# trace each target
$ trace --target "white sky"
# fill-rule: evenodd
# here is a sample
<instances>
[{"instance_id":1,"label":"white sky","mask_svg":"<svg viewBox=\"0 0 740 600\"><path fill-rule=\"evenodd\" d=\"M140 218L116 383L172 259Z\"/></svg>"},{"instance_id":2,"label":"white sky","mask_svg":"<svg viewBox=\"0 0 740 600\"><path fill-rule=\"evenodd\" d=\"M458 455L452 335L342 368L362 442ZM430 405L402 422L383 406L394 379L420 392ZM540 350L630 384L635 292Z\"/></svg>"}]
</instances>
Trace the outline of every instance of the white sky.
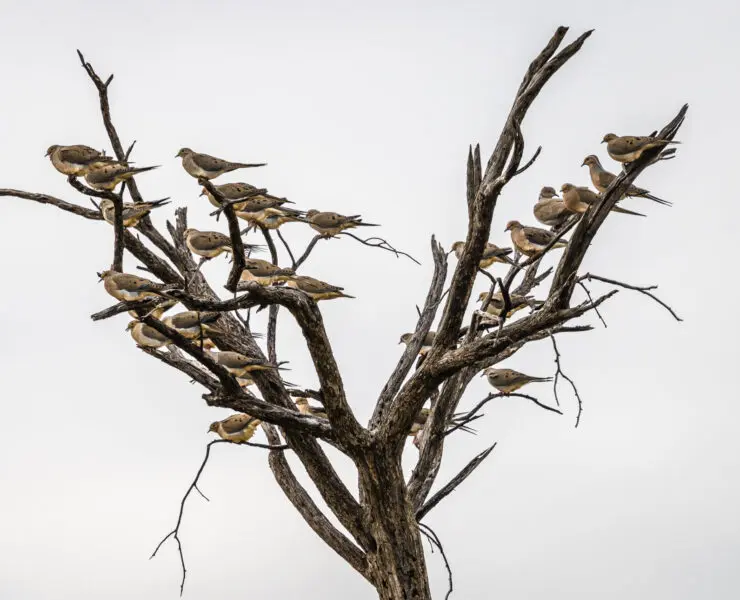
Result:
<instances>
[{"instance_id":1,"label":"white sky","mask_svg":"<svg viewBox=\"0 0 740 600\"><path fill-rule=\"evenodd\" d=\"M465 233L465 160L468 144L480 141L486 161L523 73L558 25L571 25L571 37L595 27L583 50L548 84L525 120L526 156L541 144L544 152L533 168L506 188L494 219L492 241L507 242L504 225L512 217L532 224L531 208L542 185L589 184L582 160L589 153L604 155L603 133L643 134L662 127L686 101L691 104L677 160L654 167L637 182L676 204L671 209L635 199L627 204L650 217L610 216L583 269L639 284L661 284L658 293L686 319L680 325L650 300L622 291L602 310L609 326L562 340L563 366L576 380L586 404L581 426L574 430L575 402L563 387L564 418L511 398L487 409L477 437L458 435L449 443L440 484L492 441L499 441L493 456L427 520L443 540L455 573L455 599L728 599L740 596L738 403L734 385L738 324L726 314L733 309L737 211L729 176L737 170L737 4L712 0L701 2L376 2L365 6L336 2L99 3L4 2L0 36L2 94L0 120L0 186L43 192L86 204L42 156L51 143L108 147L93 88L74 54L79 47L103 77L113 71L112 114L125 145L136 138L135 162L163 166L137 180L146 198L173 197L173 206L189 205L192 224L213 229L209 206L173 156L182 145L234 160L269 162L268 168L221 177L218 182L248 180L308 208L363 214L390 242L422 259L423 267L344 239L320 243L304 273L344 286L359 299L323 303L322 309L353 407L364 420L399 355L398 336L412 329L430 277L429 236L434 232L446 248ZM4 599L176 599L180 574L175 545L167 545L156 560L147 560L155 544L174 524L180 500L202 457L208 423L229 413L204 406L200 389L137 350L125 330L126 316L93 324L88 315L112 303L94 274L111 263L111 228L20 199L1 198L0 247L6 280L0 306L4 342L0 348L0 597ZM261 450L218 446L201 484L211 503L192 497L181 532L189 571L184 597L195 600L233 593L258 598L374 598L373 590L314 535L275 486ZM280 320L279 358L291 361L290 381L316 385L300 335L288 316ZM505 364L537 375L553 373L551 345L546 340L525 349ZM435 597L443 597L447 577L436 553L429 564ZM460 405L469 407L488 392L478 378ZM302 226L284 228L297 249L311 238ZM205 268L217 280L228 272L224 260ZM530 387L545 402L553 402L550 386ZM157 224L173 214L170 207L158 211ZM406 467L411 470L416 450L409 446Z\"/></svg>"}]
</instances>

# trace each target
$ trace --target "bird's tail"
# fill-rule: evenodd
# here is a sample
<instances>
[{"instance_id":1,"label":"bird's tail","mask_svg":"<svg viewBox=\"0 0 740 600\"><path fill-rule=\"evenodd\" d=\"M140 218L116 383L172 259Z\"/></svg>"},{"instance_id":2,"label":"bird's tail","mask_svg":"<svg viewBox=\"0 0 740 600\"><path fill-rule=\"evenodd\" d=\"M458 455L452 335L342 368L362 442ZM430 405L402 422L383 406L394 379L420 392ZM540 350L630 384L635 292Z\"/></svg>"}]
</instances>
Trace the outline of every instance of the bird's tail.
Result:
<instances>
[{"instance_id":1,"label":"bird's tail","mask_svg":"<svg viewBox=\"0 0 740 600\"><path fill-rule=\"evenodd\" d=\"M133 177L134 175L155 169L161 167L157 164L156 166L133 168L126 172L124 176L127 178Z\"/></svg>"},{"instance_id":2,"label":"bird's tail","mask_svg":"<svg viewBox=\"0 0 740 600\"><path fill-rule=\"evenodd\" d=\"M347 294L346 294L343 292L338 292L339 296L337 297L341 297L354 299L357 298L351 295Z\"/></svg>"},{"instance_id":3,"label":"bird's tail","mask_svg":"<svg viewBox=\"0 0 740 600\"><path fill-rule=\"evenodd\" d=\"M636 216L641 216L645 217L646 215L625 209L618 206L614 206L611 210L614 212Z\"/></svg>"},{"instance_id":4,"label":"bird's tail","mask_svg":"<svg viewBox=\"0 0 740 600\"><path fill-rule=\"evenodd\" d=\"M665 206L672 206L673 204L672 202L664 200L646 192L646 193L640 195L640 197L648 199Z\"/></svg>"},{"instance_id":5,"label":"bird's tail","mask_svg":"<svg viewBox=\"0 0 740 600\"><path fill-rule=\"evenodd\" d=\"M232 166L235 168L250 168L266 166L268 164L266 163L232 163L231 167Z\"/></svg>"},{"instance_id":6,"label":"bird's tail","mask_svg":"<svg viewBox=\"0 0 740 600\"><path fill-rule=\"evenodd\" d=\"M529 377L528 380L530 382L548 382L553 380L553 377Z\"/></svg>"},{"instance_id":7,"label":"bird's tail","mask_svg":"<svg viewBox=\"0 0 740 600\"><path fill-rule=\"evenodd\" d=\"M171 203L171 201L169 197L162 199L148 202L151 208L157 208L165 205Z\"/></svg>"}]
</instances>

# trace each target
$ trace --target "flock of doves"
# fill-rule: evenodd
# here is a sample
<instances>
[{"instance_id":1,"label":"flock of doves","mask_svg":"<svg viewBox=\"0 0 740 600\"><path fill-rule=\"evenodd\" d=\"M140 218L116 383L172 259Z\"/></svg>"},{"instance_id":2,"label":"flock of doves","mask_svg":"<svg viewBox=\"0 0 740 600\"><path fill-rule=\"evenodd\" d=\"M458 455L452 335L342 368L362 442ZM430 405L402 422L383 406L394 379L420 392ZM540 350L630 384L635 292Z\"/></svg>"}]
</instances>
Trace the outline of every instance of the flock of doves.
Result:
<instances>
[{"instance_id":1,"label":"flock of doves","mask_svg":"<svg viewBox=\"0 0 740 600\"><path fill-rule=\"evenodd\" d=\"M236 216L246 221L250 228L276 229L288 222L306 223L323 237L333 237L350 228L376 225L363 222L360 215L345 216L335 212L303 211L285 206L289 200L264 193L248 183L237 182L214 186L215 195L204 186L202 192L214 206L232 205ZM561 199L552 187L543 187L533 212L537 220L553 230L524 226L518 221L510 221L506 228L517 251L530 257L542 252L556 238L554 232L574 214L586 212L601 197L588 188L565 183L561 188ZM56 170L70 177L83 177L88 185L95 190L111 192L136 175L158 167L136 167L85 145L51 145L46 152ZM252 371L281 368L274 364L233 351L220 351L209 335L219 333L216 324L221 312L184 311L164 318L162 322L190 340L199 341L203 350L235 377L241 387L253 385ZM245 244L246 256L241 281L254 281L262 286L285 285L301 291L316 301L345 297L352 298L341 288L251 256L260 246ZM119 301L130 302L165 296L167 286L135 275L107 270L99 274L107 292ZM267 163L237 163L182 148L177 154L185 171L195 179L209 181L223 174L243 168L262 167ZM676 142L652 137L618 136L610 133L603 137L609 156L623 164L636 160L647 150ZM184 231L185 243L190 251L201 258L199 265L224 253L233 253L231 237L220 232L189 228ZM243 413L237 413L208 427L226 441L244 443L250 440L261 421ZM552 381L551 377L533 377L511 369L489 367L481 373L500 394L510 394L530 383ZM155 349L172 344L169 338L140 320L133 309L127 329L139 347ZM122 203L123 227L134 227L154 209L170 202L166 199L152 202ZM589 169L592 182L598 192L604 192L616 176L605 170L594 154L582 161ZM497 262L510 263L512 250L488 243L478 267L485 269ZM504 307L503 295L484 292L479 297L489 316L500 317ZM510 295L510 307L507 317L522 308L538 306L531 296ZM304 396L294 400L300 413L326 418L323 407L312 406ZM416 418L409 433L416 445L430 412L424 407ZM115 213L113 200L104 197L98 205L104 220L113 225ZM624 196L647 198L663 205L672 204L650 194L647 190L632 185ZM149 313L159 319L179 301L168 298ZM455 428L471 432L464 424L462 414L455 414L449 424ZM422 357L430 350L436 332L429 332L420 351ZM460 258L465 242L455 242L450 250ZM615 205L614 212L639 216L645 216ZM398 342L408 344L413 334L405 333ZM559 239L552 248L567 246L567 240Z\"/></svg>"}]
</instances>

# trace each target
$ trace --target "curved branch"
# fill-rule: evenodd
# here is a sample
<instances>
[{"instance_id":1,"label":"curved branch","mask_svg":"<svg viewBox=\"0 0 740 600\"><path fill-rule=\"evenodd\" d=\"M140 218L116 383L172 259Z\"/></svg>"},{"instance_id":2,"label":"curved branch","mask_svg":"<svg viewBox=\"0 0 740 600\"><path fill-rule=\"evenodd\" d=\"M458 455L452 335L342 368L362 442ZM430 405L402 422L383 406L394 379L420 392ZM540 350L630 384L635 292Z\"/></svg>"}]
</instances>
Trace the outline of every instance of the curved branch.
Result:
<instances>
[{"instance_id":1,"label":"curved branch","mask_svg":"<svg viewBox=\"0 0 740 600\"><path fill-rule=\"evenodd\" d=\"M365 239L359 237L347 231L343 231L338 235L346 235L367 246L375 248L379 248L394 253L396 257L405 256L414 262L418 265L422 264L409 254L396 249L385 239L375 236Z\"/></svg>"},{"instance_id":2,"label":"curved branch","mask_svg":"<svg viewBox=\"0 0 740 600\"><path fill-rule=\"evenodd\" d=\"M46 194L28 192L20 190L0 188L0 196L15 197L40 203L52 205L64 211L72 213L90 220L102 220L103 218L99 211L76 205Z\"/></svg>"}]
</instances>

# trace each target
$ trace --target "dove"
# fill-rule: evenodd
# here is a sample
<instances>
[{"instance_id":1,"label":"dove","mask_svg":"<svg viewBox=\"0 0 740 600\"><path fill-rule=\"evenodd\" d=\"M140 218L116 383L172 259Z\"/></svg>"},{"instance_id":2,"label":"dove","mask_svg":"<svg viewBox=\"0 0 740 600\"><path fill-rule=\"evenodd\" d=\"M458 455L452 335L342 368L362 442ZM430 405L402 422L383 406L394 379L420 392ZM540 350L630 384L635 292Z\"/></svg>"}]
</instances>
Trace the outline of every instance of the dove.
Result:
<instances>
[{"instance_id":1,"label":"dove","mask_svg":"<svg viewBox=\"0 0 740 600\"><path fill-rule=\"evenodd\" d=\"M186 245L192 253L207 259L212 259L224 253L233 253L230 237L222 233L214 231L202 231L192 228L187 228L184 232L184 237Z\"/></svg>"},{"instance_id":2,"label":"dove","mask_svg":"<svg viewBox=\"0 0 740 600\"><path fill-rule=\"evenodd\" d=\"M424 338L422 345L420 349L419 354L426 354L430 350L436 336L436 332L432 331L429 331ZM402 344L408 345L413 337L413 333L404 333L400 338L399 344L404 343Z\"/></svg>"},{"instance_id":3,"label":"dove","mask_svg":"<svg viewBox=\"0 0 740 600\"><path fill-rule=\"evenodd\" d=\"M500 248L491 242L487 242L481 259L479 263L479 269L485 269L497 262L510 264L512 262L507 256L512 253L512 248ZM461 241L457 241L452 245L451 250L459 260L462 254L465 242Z\"/></svg>"},{"instance_id":4,"label":"dove","mask_svg":"<svg viewBox=\"0 0 740 600\"><path fill-rule=\"evenodd\" d=\"M553 377L534 377L518 372L513 369L489 367L483 371L481 375L486 377L490 385L503 394L509 394L532 382L545 382L552 381Z\"/></svg>"},{"instance_id":5,"label":"dove","mask_svg":"<svg viewBox=\"0 0 740 600\"><path fill-rule=\"evenodd\" d=\"M178 304L180 300L172 299L167 299L159 303L158 303L156 307L150 310L147 314L147 316L151 315L158 319L160 319L163 314L171 308ZM126 312L134 319L138 321L139 317L137 310L130 310Z\"/></svg>"},{"instance_id":6,"label":"dove","mask_svg":"<svg viewBox=\"0 0 740 600\"><path fill-rule=\"evenodd\" d=\"M596 155L589 155L583 161L581 166L588 166L591 180L596 189L601 193L605 192L616 176L604 169ZM624 195L630 197L639 197L646 198L665 206L672 206L671 202L664 200L653 195L647 190L631 184Z\"/></svg>"},{"instance_id":7,"label":"dove","mask_svg":"<svg viewBox=\"0 0 740 600\"><path fill-rule=\"evenodd\" d=\"M530 296L523 296L515 294L509 294L509 297L511 306L506 316L508 318L516 312L526 307L538 308L544 302L535 300ZM486 309L487 313L497 316L501 316L501 314L504 309L504 301L502 293L498 292L493 294ZM489 292L481 292L478 298L478 302L484 303L489 297Z\"/></svg>"},{"instance_id":8,"label":"dove","mask_svg":"<svg viewBox=\"0 0 740 600\"><path fill-rule=\"evenodd\" d=\"M234 205L235 210L244 210L244 212L257 212L269 208L278 207L284 204L293 204L285 198L280 198L267 194L262 194L251 196L248 194L259 188L247 183L239 182L234 182L215 186L216 191L223 196L226 201L235 201L245 197L245 200ZM221 206L219 200L214 197L204 186L200 196L206 195L211 204L217 208Z\"/></svg>"},{"instance_id":9,"label":"dove","mask_svg":"<svg viewBox=\"0 0 740 600\"><path fill-rule=\"evenodd\" d=\"M559 228L570 218L572 214L567 208L562 200L558 197L554 188L547 186L541 189L538 201L534 206L533 212L536 219L543 224L553 228Z\"/></svg>"},{"instance_id":10,"label":"dove","mask_svg":"<svg viewBox=\"0 0 740 600\"><path fill-rule=\"evenodd\" d=\"M45 156L49 156L52 164L56 170L65 175L72 176L85 176L91 169L98 168L110 163L117 162L114 157L105 156L105 154L85 145L73 145L69 146L59 145L53 145L48 148Z\"/></svg>"},{"instance_id":11,"label":"dove","mask_svg":"<svg viewBox=\"0 0 740 600\"><path fill-rule=\"evenodd\" d=\"M211 325L221 316L220 312L185 311L166 317L162 322L188 339L195 340L204 337L204 333L212 332L218 334L222 332Z\"/></svg>"},{"instance_id":12,"label":"dove","mask_svg":"<svg viewBox=\"0 0 740 600\"><path fill-rule=\"evenodd\" d=\"M285 268L281 268L265 260L252 258L245 259L244 269L240 277L240 281L255 281L263 286L269 286L277 282L286 281L296 273L293 269Z\"/></svg>"},{"instance_id":13,"label":"dove","mask_svg":"<svg viewBox=\"0 0 740 600\"><path fill-rule=\"evenodd\" d=\"M240 353L232 351L211 352L214 360L232 374L240 378L252 378L248 374L254 371L262 370L279 369L279 366L265 361L259 358L249 357Z\"/></svg>"},{"instance_id":14,"label":"dove","mask_svg":"<svg viewBox=\"0 0 740 600\"><path fill-rule=\"evenodd\" d=\"M324 407L320 407L310 406L308 398L303 397L299 397L295 399L295 403L300 413L314 416L326 419L328 418L326 413Z\"/></svg>"},{"instance_id":15,"label":"dove","mask_svg":"<svg viewBox=\"0 0 740 600\"><path fill-rule=\"evenodd\" d=\"M312 229L316 231L324 237L332 237L337 235L346 229L364 226L380 226L376 224L362 222L361 215L345 216L335 212L322 212L312 209L305 213L305 219Z\"/></svg>"},{"instance_id":16,"label":"dove","mask_svg":"<svg viewBox=\"0 0 740 600\"><path fill-rule=\"evenodd\" d=\"M413 437L413 444L419 449L420 440L419 435L422 431L431 413L431 409L427 408L422 408L415 418L409 431L408 436ZM475 431L471 428L461 424L466 416L466 413L455 413L449 423L452 426L460 425L457 429L470 433L475 433Z\"/></svg>"},{"instance_id":17,"label":"dove","mask_svg":"<svg viewBox=\"0 0 740 600\"><path fill-rule=\"evenodd\" d=\"M266 163L240 163L228 161L205 154L195 152L189 148L185 147L180 149L176 155L176 158L182 158L182 165L186 172L196 178L203 178L209 180L213 179L225 173L229 172L242 168L249 168L266 166Z\"/></svg>"},{"instance_id":18,"label":"dove","mask_svg":"<svg viewBox=\"0 0 740 600\"><path fill-rule=\"evenodd\" d=\"M296 276L287 280L286 286L302 291L316 301L339 298L353 298L355 297L344 293L342 287L334 286L322 281L306 276Z\"/></svg>"},{"instance_id":19,"label":"dove","mask_svg":"<svg viewBox=\"0 0 740 600\"><path fill-rule=\"evenodd\" d=\"M600 200L600 196L586 187L577 187L569 183L565 183L561 188L564 203L567 208L574 213L584 213L593 205ZM645 216L645 215L622 208L618 206L613 206L610 211L637 216Z\"/></svg>"},{"instance_id":20,"label":"dove","mask_svg":"<svg viewBox=\"0 0 740 600\"><path fill-rule=\"evenodd\" d=\"M650 136L618 136L613 133L608 133L602 138L602 143L607 143L607 151L611 158L622 163L628 163L637 160L641 157L642 153L653 148L664 146L668 144L681 144L677 141L665 140Z\"/></svg>"},{"instance_id":21,"label":"dove","mask_svg":"<svg viewBox=\"0 0 740 600\"><path fill-rule=\"evenodd\" d=\"M168 288L164 284L156 283L144 278L111 270L107 270L97 274L102 282L103 280L105 290L112 296L120 301L137 301L152 297L160 297L159 292Z\"/></svg>"},{"instance_id":22,"label":"dove","mask_svg":"<svg viewBox=\"0 0 740 600\"><path fill-rule=\"evenodd\" d=\"M122 208L123 223L124 227L134 227L155 208L163 206L171 202L168 197L164 199L150 202L132 203L124 202ZM114 203L112 199L105 198L100 201L99 207L105 221L110 224L114 224Z\"/></svg>"},{"instance_id":23,"label":"dove","mask_svg":"<svg viewBox=\"0 0 740 600\"><path fill-rule=\"evenodd\" d=\"M246 220L256 227L258 225L270 230L276 229L285 223L294 222L304 222L303 212L285 207L278 207L274 208L268 208L255 213L249 213L238 211L237 216Z\"/></svg>"},{"instance_id":24,"label":"dove","mask_svg":"<svg viewBox=\"0 0 740 600\"><path fill-rule=\"evenodd\" d=\"M111 163L90 170L84 175L85 180L90 187L97 190L112 191L121 183L129 179L138 174L158 168L158 166L136 168L120 163Z\"/></svg>"},{"instance_id":25,"label":"dove","mask_svg":"<svg viewBox=\"0 0 740 600\"><path fill-rule=\"evenodd\" d=\"M234 443L239 443L248 442L253 436L257 427L260 425L261 421L252 417L245 413L237 413L221 421L211 422L208 432L214 432L224 440Z\"/></svg>"},{"instance_id":26,"label":"dove","mask_svg":"<svg viewBox=\"0 0 740 600\"><path fill-rule=\"evenodd\" d=\"M126 330L130 332L132 337L140 347L153 348L158 348L172 343L170 339L150 326L137 320L133 320L128 323Z\"/></svg>"},{"instance_id":27,"label":"dove","mask_svg":"<svg viewBox=\"0 0 740 600\"><path fill-rule=\"evenodd\" d=\"M530 257L534 256L540 252L555 238L555 234L549 231L534 227L524 226L518 221L514 220L508 222L505 231L511 231L511 236L512 242L519 252ZM564 239L560 239L554 244L553 248L561 248L567 246L568 241Z\"/></svg>"}]
</instances>

